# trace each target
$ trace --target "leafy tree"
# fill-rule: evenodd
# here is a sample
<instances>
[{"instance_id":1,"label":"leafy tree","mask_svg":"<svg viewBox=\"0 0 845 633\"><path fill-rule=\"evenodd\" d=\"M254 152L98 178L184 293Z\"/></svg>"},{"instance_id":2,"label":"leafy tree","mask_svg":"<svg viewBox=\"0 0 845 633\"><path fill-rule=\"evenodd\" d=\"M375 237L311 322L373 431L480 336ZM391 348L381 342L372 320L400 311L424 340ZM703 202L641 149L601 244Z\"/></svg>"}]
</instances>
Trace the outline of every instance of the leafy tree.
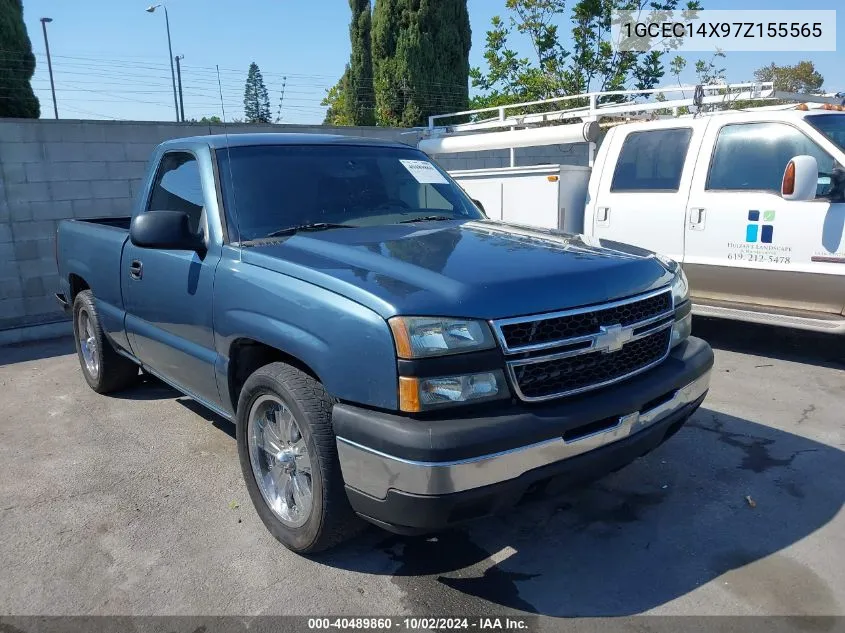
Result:
<instances>
[{"instance_id":1,"label":"leafy tree","mask_svg":"<svg viewBox=\"0 0 845 633\"><path fill-rule=\"evenodd\" d=\"M680 0L579 0L572 9L571 48L565 48L561 43L556 22L566 14L564 0L506 0L506 7L512 13L506 21L499 16L494 17L487 38L484 57L488 69L472 68L471 75L473 86L482 92L473 101L474 108L577 94L583 92L654 88L665 73L662 61L664 50L643 52L614 50L611 41L612 11L617 10L636 12L646 10L666 12L677 10ZM532 45L533 57L520 57L508 44L513 32L527 35ZM695 11L702 8L697 0L689 0L683 7L684 11Z\"/></svg>"},{"instance_id":2,"label":"leafy tree","mask_svg":"<svg viewBox=\"0 0 845 633\"><path fill-rule=\"evenodd\" d=\"M718 48L708 60L700 59L696 61L694 66L698 84L705 85L712 85L725 83L725 68L719 68L716 63L717 59L726 58L725 53ZM680 76L687 66L686 59L679 55L670 60L669 71L676 79L679 86L683 86ZM688 114L691 110L686 106L681 106L678 110L678 114ZM655 97L657 101L666 101L664 93L658 93ZM659 110L657 114L670 114L669 110ZM682 90L681 97L687 97L686 93Z\"/></svg>"},{"instance_id":3,"label":"leafy tree","mask_svg":"<svg viewBox=\"0 0 845 633\"><path fill-rule=\"evenodd\" d=\"M213 124L218 124L222 123L222 119L216 115L209 116L204 116L198 120L194 118L191 119L190 122L195 122Z\"/></svg>"},{"instance_id":4,"label":"leafy tree","mask_svg":"<svg viewBox=\"0 0 845 633\"><path fill-rule=\"evenodd\" d=\"M0 117L40 118L40 104L34 93L30 83L36 65L31 44L23 18L23 8L21 0L0 0L0 67Z\"/></svg>"},{"instance_id":5,"label":"leafy tree","mask_svg":"<svg viewBox=\"0 0 845 633\"><path fill-rule=\"evenodd\" d=\"M721 49L717 49L709 60L700 59L695 62L695 70L699 84L706 85L711 85L725 83L726 79L725 75L726 69L717 67L716 60L726 58L725 54Z\"/></svg>"},{"instance_id":6,"label":"leafy tree","mask_svg":"<svg viewBox=\"0 0 845 633\"><path fill-rule=\"evenodd\" d=\"M328 106L323 123L326 125L343 126L350 126L355 124L354 120L351 116L347 101L348 91L348 85L349 65L340 79L332 88L328 89L326 95L321 102L321 105Z\"/></svg>"},{"instance_id":7,"label":"leafy tree","mask_svg":"<svg viewBox=\"0 0 845 633\"><path fill-rule=\"evenodd\" d=\"M812 61L804 60L793 66L778 66L772 63L759 69L754 72L755 80L761 82L773 81L775 89L783 91L807 94L820 93L824 82L823 76L816 70Z\"/></svg>"},{"instance_id":8,"label":"leafy tree","mask_svg":"<svg viewBox=\"0 0 845 633\"><path fill-rule=\"evenodd\" d=\"M472 40L466 0L377 0L373 17L372 50L377 121L380 125L415 126L425 124L429 115L447 111L464 109L468 104L469 52Z\"/></svg>"},{"instance_id":9,"label":"leafy tree","mask_svg":"<svg viewBox=\"0 0 845 633\"><path fill-rule=\"evenodd\" d=\"M271 123L271 118L269 96L260 71L256 63L252 62L249 68L248 75L245 85L244 98L244 110L245 120L250 123Z\"/></svg>"}]
</instances>

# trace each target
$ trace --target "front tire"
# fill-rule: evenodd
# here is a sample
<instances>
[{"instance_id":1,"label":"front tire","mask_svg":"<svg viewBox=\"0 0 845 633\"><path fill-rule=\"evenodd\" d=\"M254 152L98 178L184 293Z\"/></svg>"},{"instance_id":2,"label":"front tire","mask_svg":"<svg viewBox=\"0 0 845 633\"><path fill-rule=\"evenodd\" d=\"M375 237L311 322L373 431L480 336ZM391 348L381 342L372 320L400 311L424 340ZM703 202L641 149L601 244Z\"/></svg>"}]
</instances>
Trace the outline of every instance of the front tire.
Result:
<instances>
[{"instance_id":1,"label":"front tire","mask_svg":"<svg viewBox=\"0 0 845 633\"><path fill-rule=\"evenodd\" d=\"M91 290L83 290L76 295L73 305L73 323L75 344L83 376L90 387L97 393L105 394L126 388L136 381L138 374L138 365L117 353L103 331Z\"/></svg>"},{"instance_id":2,"label":"front tire","mask_svg":"<svg viewBox=\"0 0 845 633\"><path fill-rule=\"evenodd\" d=\"M331 421L332 399L320 383L300 370L283 363L272 363L257 370L248 378L240 394L237 411L237 443L242 471L250 497L259 516L271 534L292 551L304 554L325 550L356 534L362 524L350 507L344 488Z\"/></svg>"}]
</instances>

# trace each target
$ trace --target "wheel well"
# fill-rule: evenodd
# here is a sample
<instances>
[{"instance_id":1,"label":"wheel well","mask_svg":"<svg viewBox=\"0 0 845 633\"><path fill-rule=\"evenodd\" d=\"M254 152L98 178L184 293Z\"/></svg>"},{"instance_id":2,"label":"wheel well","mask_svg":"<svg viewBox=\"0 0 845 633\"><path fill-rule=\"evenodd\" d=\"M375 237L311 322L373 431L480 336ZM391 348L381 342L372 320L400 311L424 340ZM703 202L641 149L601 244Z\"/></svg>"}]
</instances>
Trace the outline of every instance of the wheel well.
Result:
<instances>
[{"instance_id":1,"label":"wheel well","mask_svg":"<svg viewBox=\"0 0 845 633\"><path fill-rule=\"evenodd\" d=\"M69 303L72 304L77 294L82 291L90 289L90 287L86 281L81 277L73 273L69 275L70 292Z\"/></svg>"},{"instance_id":2,"label":"wheel well","mask_svg":"<svg viewBox=\"0 0 845 633\"><path fill-rule=\"evenodd\" d=\"M282 362L297 368L316 380L321 381L312 368L297 358L276 348L248 338L235 339L230 348L228 371L228 382L232 408L236 412L239 396L242 388L248 377L259 368L273 362Z\"/></svg>"}]
</instances>

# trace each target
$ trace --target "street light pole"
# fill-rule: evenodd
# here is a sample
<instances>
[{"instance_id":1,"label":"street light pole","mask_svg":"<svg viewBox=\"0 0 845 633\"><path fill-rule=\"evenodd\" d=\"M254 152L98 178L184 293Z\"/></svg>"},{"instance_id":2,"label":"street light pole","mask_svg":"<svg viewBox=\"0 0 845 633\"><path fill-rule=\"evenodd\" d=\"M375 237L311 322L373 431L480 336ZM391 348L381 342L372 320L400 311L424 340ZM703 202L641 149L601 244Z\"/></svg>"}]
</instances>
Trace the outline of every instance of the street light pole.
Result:
<instances>
[{"instance_id":1,"label":"street light pole","mask_svg":"<svg viewBox=\"0 0 845 633\"><path fill-rule=\"evenodd\" d=\"M176 121L180 121L179 113L179 109L177 97L176 80L173 59L172 46L167 7L161 4L149 6L146 11L152 14L157 8L162 7L165 13L166 25L168 42L169 56L171 70L174 105L176 116Z\"/></svg>"},{"instance_id":2,"label":"street light pole","mask_svg":"<svg viewBox=\"0 0 845 633\"><path fill-rule=\"evenodd\" d=\"M178 87L179 101L181 120L183 123L185 120L184 105L182 85L181 74L181 69L180 60L184 59L184 55L178 56L178 54L175 58L176 63L177 77Z\"/></svg>"},{"instance_id":3,"label":"street light pole","mask_svg":"<svg viewBox=\"0 0 845 633\"><path fill-rule=\"evenodd\" d=\"M54 114L56 119L59 118L58 114L54 82L52 69L51 58L47 34L46 25L47 23L52 22L52 18L46 17L42 17L40 20L42 24L43 33L46 51L49 75L54 109Z\"/></svg>"}]
</instances>

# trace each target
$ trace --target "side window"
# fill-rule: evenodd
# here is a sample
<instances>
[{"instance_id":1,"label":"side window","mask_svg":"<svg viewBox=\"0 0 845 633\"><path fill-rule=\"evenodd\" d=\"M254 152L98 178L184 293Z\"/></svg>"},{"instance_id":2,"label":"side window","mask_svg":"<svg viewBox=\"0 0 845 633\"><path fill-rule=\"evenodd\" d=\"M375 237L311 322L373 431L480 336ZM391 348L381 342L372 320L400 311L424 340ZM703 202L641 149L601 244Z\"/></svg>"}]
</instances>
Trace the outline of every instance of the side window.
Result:
<instances>
[{"instance_id":1,"label":"side window","mask_svg":"<svg viewBox=\"0 0 845 633\"><path fill-rule=\"evenodd\" d=\"M709 170L706 189L734 191L738 190L779 192L784 170L790 159L798 155L810 155L816 157L820 174L817 197L826 195L830 188L830 174L835 160L797 128L781 123L750 123L726 125L719 132Z\"/></svg>"},{"instance_id":2,"label":"side window","mask_svg":"<svg viewBox=\"0 0 845 633\"><path fill-rule=\"evenodd\" d=\"M189 215L192 230L198 231L204 204L201 182L197 161L192 154L184 152L172 152L164 155L159 167L146 210L161 210L182 211Z\"/></svg>"},{"instance_id":3,"label":"side window","mask_svg":"<svg viewBox=\"0 0 845 633\"><path fill-rule=\"evenodd\" d=\"M611 192L662 191L674 192L678 190L692 131L690 128L674 128L630 133L624 141L616 166L611 184Z\"/></svg>"}]
</instances>

